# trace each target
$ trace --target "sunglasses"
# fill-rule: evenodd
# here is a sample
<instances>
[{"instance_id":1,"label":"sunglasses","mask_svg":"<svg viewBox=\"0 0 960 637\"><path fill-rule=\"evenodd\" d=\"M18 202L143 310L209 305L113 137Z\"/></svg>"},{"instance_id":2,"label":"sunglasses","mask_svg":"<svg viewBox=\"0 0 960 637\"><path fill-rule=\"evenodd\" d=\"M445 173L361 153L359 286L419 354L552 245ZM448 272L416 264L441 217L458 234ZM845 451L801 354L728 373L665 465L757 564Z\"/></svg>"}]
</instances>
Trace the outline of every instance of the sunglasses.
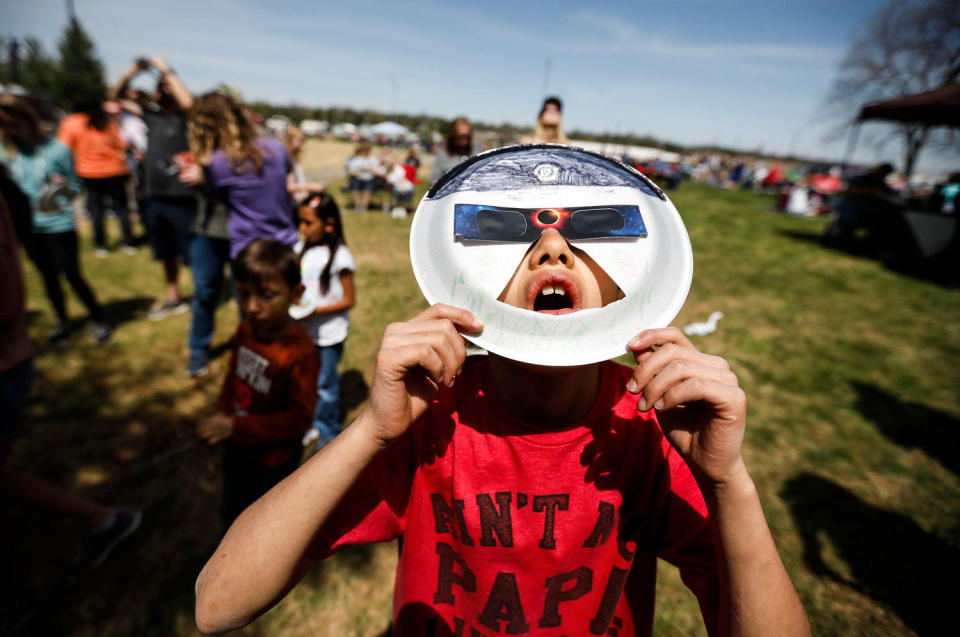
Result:
<instances>
[{"instance_id":1,"label":"sunglasses","mask_svg":"<svg viewBox=\"0 0 960 637\"><path fill-rule=\"evenodd\" d=\"M546 228L554 228L567 239L588 239L610 237L644 237L648 234L639 209L636 205L621 205L559 208L524 208L520 209L471 204L454 204L454 231L456 239L509 242L534 242Z\"/></svg>"}]
</instances>

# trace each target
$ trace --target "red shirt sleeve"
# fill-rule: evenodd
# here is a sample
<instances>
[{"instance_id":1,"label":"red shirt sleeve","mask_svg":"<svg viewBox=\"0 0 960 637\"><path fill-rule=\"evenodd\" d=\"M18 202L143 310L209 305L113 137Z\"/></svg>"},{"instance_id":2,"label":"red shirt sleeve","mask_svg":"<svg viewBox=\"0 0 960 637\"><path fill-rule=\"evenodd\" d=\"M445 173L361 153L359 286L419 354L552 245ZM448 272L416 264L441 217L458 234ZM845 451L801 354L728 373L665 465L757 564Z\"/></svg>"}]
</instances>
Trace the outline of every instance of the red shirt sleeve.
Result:
<instances>
[{"instance_id":1,"label":"red shirt sleeve","mask_svg":"<svg viewBox=\"0 0 960 637\"><path fill-rule=\"evenodd\" d=\"M217 411L228 414L234 413L234 390L235 382L236 350L237 346L243 324L238 328L231 340L231 353L228 368L218 400Z\"/></svg>"}]
</instances>

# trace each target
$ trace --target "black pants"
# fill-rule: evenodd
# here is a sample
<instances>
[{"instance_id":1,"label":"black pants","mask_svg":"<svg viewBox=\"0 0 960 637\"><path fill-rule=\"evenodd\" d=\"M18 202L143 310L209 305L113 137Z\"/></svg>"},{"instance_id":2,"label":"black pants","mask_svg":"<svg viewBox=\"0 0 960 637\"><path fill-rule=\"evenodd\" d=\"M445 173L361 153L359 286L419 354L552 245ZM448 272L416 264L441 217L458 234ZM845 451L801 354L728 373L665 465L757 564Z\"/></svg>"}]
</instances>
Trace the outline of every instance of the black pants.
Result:
<instances>
[{"instance_id":1,"label":"black pants","mask_svg":"<svg viewBox=\"0 0 960 637\"><path fill-rule=\"evenodd\" d=\"M93 225L95 246L99 249L106 249L105 218L105 198L109 197L111 201L113 210L120 222L124 245L132 245L133 239L126 188L127 175L113 177L93 179L83 178L87 193L86 205Z\"/></svg>"},{"instance_id":2,"label":"black pants","mask_svg":"<svg viewBox=\"0 0 960 637\"><path fill-rule=\"evenodd\" d=\"M92 319L98 322L102 321L102 311L91 289L81 273L78 258L78 239L75 231L59 233L34 233L26 245L28 255L40 272L47 295L61 323L66 323L68 318L65 305L64 296L59 277L62 272L71 286L87 309Z\"/></svg>"}]
</instances>

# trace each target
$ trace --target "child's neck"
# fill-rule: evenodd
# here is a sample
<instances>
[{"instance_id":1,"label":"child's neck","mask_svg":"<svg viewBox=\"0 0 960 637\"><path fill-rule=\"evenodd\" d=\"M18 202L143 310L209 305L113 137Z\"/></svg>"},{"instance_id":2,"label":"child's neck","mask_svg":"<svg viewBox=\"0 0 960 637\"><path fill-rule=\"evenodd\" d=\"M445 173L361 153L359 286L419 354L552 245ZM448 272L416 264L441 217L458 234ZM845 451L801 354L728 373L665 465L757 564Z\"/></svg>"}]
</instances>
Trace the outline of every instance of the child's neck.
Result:
<instances>
[{"instance_id":1,"label":"child's neck","mask_svg":"<svg viewBox=\"0 0 960 637\"><path fill-rule=\"evenodd\" d=\"M283 336L290 328L295 321L291 317L286 317L285 319L276 323L252 328L254 335L259 341L269 342L277 339Z\"/></svg>"},{"instance_id":2,"label":"child's neck","mask_svg":"<svg viewBox=\"0 0 960 637\"><path fill-rule=\"evenodd\" d=\"M597 397L600 381L600 364L564 368L542 367L520 363L491 354L489 358L490 377L493 389L501 403L511 414L538 428L551 429L561 429L580 421L589 411Z\"/></svg>"}]
</instances>

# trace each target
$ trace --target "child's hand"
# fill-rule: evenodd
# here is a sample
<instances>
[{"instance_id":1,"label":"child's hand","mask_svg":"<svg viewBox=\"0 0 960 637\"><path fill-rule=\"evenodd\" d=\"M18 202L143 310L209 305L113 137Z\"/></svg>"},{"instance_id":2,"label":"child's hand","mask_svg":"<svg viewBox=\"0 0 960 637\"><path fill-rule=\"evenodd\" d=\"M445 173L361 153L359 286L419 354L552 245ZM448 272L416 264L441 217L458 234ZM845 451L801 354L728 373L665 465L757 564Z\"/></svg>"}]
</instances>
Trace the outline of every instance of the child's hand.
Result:
<instances>
[{"instance_id":1,"label":"child's hand","mask_svg":"<svg viewBox=\"0 0 960 637\"><path fill-rule=\"evenodd\" d=\"M211 445L216 444L232 436L233 432L233 417L222 412L217 412L214 415L200 421L197 425L196 429L198 437Z\"/></svg>"},{"instance_id":2,"label":"child's hand","mask_svg":"<svg viewBox=\"0 0 960 637\"><path fill-rule=\"evenodd\" d=\"M655 407L661 427L671 443L696 472L717 484L732 480L743 468L740 452L743 439L746 415L746 397L725 359L705 354L696 349L682 332L675 328L645 330L628 342L627 349L634 352L638 365L626 388L633 393L643 392L637 407L644 410Z\"/></svg>"},{"instance_id":3,"label":"child's hand","mask_svg":"<svg viewBox=\"0 0 960 637\"><path fill-rule=\"evenodd\" d=\"M390 324L386 329L377 358L368 405L359 419L379 444L385 445L405 432L415 419L423 414L442 383L451 388L466 359L466 351L463 337L457 331L458 327L468 331L481 331L483 324L468 311L440 304L431 307L410 321Z\"/></svg>"}]
</instances>

